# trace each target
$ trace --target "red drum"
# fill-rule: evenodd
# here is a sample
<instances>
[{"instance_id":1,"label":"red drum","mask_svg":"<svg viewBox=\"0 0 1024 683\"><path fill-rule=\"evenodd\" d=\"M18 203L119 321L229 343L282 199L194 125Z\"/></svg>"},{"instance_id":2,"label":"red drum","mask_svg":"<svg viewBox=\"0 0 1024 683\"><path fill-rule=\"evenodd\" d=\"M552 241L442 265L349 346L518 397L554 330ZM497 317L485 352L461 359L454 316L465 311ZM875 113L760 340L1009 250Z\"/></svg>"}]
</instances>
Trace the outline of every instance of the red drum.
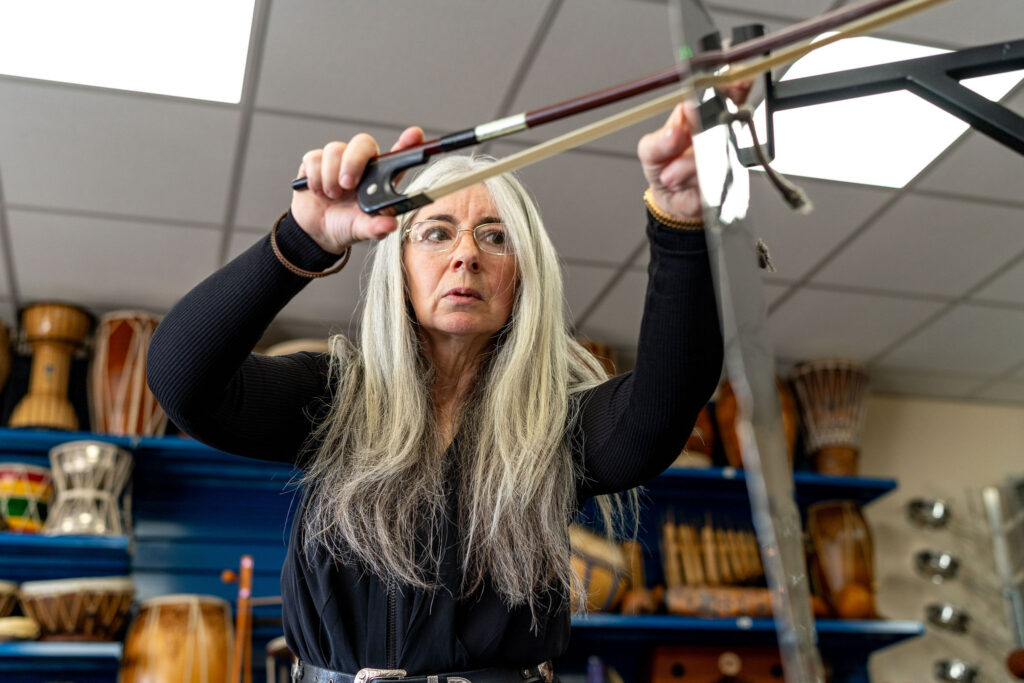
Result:
<instances>
[{"instance_id":1,"label":"red drum","mask_svg":"<svg viewBox=\"0 0 1024 683\"><path fill-rule=\"evenodd\" d=\"M90 408L94 432L122 435L160 436L166 429L167 417L146 384L146 361L150 340L160 320L158 316L144 312L127 310L109 313L101 318L96 334L96 349L90 369Z\"/></svg>"},{"instance_id":2,"label":"red drum","mask_svg":"<svg viewBox=\"0 0 1024 683\"><path fill-rule=\"evenodd\" d=\"M0 390L2 390L9 375L11 367L12 361L11 338L9 328L0 320Z\"/></svg>"}]
</instances>

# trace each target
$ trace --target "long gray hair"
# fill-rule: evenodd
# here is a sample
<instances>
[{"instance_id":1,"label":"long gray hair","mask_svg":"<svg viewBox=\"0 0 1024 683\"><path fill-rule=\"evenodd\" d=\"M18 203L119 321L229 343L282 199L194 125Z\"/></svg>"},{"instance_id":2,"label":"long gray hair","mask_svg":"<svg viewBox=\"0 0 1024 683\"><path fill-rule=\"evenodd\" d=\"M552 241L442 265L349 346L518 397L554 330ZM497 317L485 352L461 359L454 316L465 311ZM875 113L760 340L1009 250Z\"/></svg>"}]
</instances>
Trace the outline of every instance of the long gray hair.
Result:
<instances>
[{"instance_id":1,"label":"long gray hair","mask_svg":"<svg viewBox=\"0 0 1024 683\"><path fill-rule=\"evenodd\" d=\"M472 395L456 410L461 418L454 456L447 458L432 399L433 369L423 350L409 302L402 262L402 234L416 214L403 215L398 229L377 245L368 277L358 349L340 334L331 338L331 375L334 393L329 413L312 437L319 443L302 481L314 489L303 520L306 552L322 547L338 562L358 561L367 570L393 584L432 590L440 587L447 484L456 487L457 510L453 510L460 539L460 597L469 595L486 581L511 605L528 604L535 621L551 590L566 599L571 590L581 597L570 563L568 527L576 512L575 484L581 466L572 456L568 430L577 410L571 395L607 378L598 361L572 338L565 318L562 280L557 256L532 198L514 175L506 174L484 182L506 226L516 255L519 281L511 315L478 373ZM432 164L408 187L411 192L493 163L493 158L448 156ZM624 511L620 500L602 497L598 502L607 527Z\"/></svg>"}]
</instances>

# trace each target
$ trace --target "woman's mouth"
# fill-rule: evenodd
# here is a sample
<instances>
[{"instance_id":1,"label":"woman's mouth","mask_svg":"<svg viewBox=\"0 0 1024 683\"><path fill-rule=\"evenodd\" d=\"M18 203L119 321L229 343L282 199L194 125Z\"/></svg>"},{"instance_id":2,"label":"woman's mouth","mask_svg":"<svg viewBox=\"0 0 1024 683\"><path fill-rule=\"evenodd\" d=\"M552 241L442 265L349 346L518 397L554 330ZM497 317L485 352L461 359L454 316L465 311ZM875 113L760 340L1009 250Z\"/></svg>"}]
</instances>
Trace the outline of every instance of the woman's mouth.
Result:
<instances>
[{"instance_id":1,"label":"woman's mouth","mask_svg":"<svg viewBox=\"0 0 1024 683\"><path fill-rule=\"evenodd\" d=\"M443 298L451 302L460 304L469 303L476 301L482 301L484 297L476 290L471 288L459 287L448 290L444 295Z\"/></svg>"}]
</instances>

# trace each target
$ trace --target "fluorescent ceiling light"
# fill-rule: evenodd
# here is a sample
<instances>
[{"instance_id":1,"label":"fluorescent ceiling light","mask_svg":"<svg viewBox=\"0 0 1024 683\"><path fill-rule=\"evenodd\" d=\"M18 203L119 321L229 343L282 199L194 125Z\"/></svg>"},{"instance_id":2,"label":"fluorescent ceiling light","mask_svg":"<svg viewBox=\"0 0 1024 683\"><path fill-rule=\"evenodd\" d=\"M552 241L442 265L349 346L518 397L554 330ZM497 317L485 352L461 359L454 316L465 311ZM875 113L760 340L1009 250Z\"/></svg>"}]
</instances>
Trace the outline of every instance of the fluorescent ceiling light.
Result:
<instances>
[{"instance_id":1,"label":"fluorescent ceiling light","mask_svg":"<svg viewBox=\"0 0 1024 683\"><path fill-rule=\"evenodd\" d=\"M0 74L191 98L237 103L240 99L255 0L180 0L158 3L151 0L0 0Z\"/></svg>"},{"instance_id":2,"label":"fluorescent ceiling light","mask_svg":"<svg viewBox=\"0 0 1024 683\"><path fill-rule=\"evenodd\" d=\"M781 111L775 113L776 159L772 165L782 173L895 188L903 187L969 128L968 124L906 90ZM858 37L839 41L815 51L794 63L781 80L787 80L939 54L947 51L925 46L867 37ZM1024 70L962 80L963 85L988 99L999 101L1024 77ZM763 103L757 110L758 132L764 131ZM744 145L752 144L746 134Z\"/></svg>"}]
</instances>

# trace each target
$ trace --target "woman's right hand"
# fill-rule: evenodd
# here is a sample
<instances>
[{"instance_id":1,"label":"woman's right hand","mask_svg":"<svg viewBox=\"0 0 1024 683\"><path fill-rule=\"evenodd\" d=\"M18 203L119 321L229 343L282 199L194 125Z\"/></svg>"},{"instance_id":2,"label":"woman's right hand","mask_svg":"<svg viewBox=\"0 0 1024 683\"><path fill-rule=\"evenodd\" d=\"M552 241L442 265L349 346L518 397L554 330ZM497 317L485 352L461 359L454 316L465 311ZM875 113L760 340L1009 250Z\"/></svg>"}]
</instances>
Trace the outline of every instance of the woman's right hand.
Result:
<instances>
[{"instance_id":1,"label":"woman's right hand","mask_svg":"<svg viewBox=\"0 0 1024 683\"><path fill-rule=\"evenodd\" d=\"M361 132L347 143L335 141L327 144L324 148L309 151L304 155L297 177L307 177L308 190L292 192L291 214L303 230L326 251L339 255L348 247L356 242L373 239L381 240L397 228L397 219L389 216L376 216L364 213L357 203L356 188L369 160L380 154L375 138ZM424 141L424 132L418 127L410 127L403 132L390 151L398 151L420 144Z\"/></svg>"}]
</instances>

